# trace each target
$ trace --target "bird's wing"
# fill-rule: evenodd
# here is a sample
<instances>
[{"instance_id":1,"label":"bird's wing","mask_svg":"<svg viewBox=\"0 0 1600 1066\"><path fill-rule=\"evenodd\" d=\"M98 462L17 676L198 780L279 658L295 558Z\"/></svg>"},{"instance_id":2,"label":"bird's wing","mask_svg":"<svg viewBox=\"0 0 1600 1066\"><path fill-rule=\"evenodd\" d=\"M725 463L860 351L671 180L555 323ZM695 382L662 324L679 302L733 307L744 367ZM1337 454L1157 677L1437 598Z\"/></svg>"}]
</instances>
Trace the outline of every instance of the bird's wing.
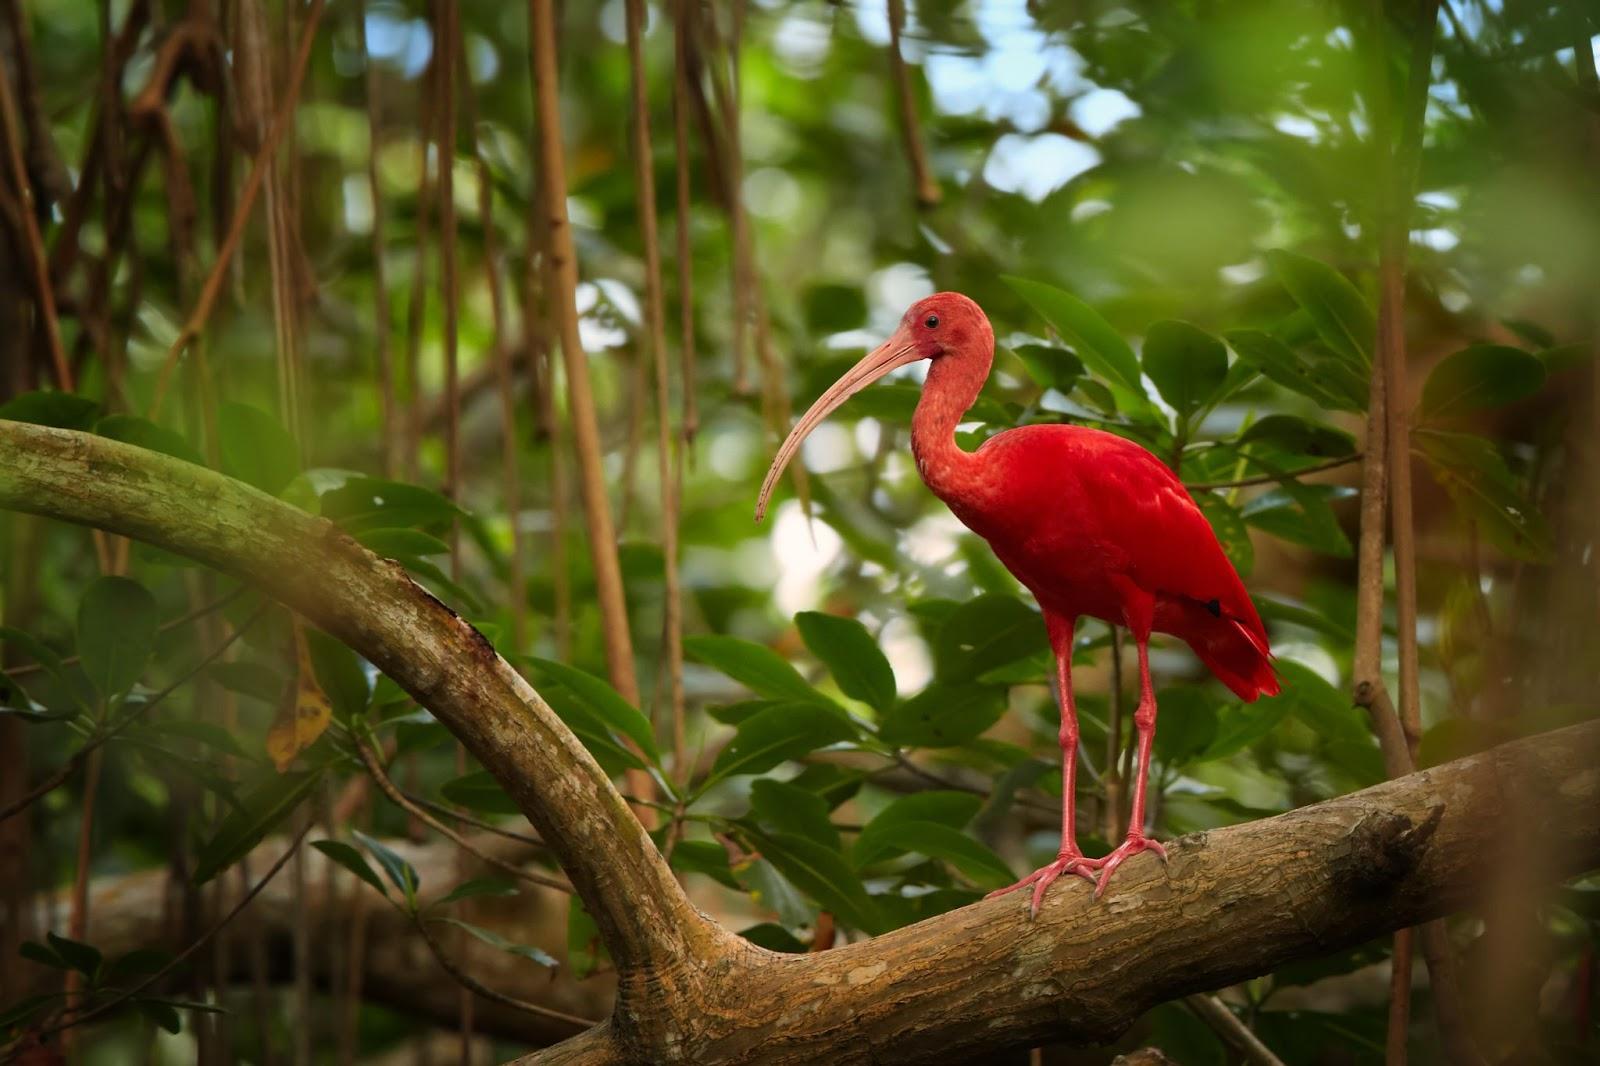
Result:
<instances>
[{"instance_id":1,"label":"bird's wing","mask_svg":"<svg viewBox=\"0 0 1600 1066\"><path fill-rule=\"evenodd\" d=\"M1155 596L1191 600L1213 615L1238 620L1265 652L1265 633L1250 597L1222 548L1210 524L1184 486L1167 466L1140 445L1108 433L1080 437L1076 445L1088 452L1075 466L1087 492L1096 500L1092 516L1083 516L1100 528L1100 538L1108 547L1108 560L1137 585Z\"/></svg>"}]
</instances>

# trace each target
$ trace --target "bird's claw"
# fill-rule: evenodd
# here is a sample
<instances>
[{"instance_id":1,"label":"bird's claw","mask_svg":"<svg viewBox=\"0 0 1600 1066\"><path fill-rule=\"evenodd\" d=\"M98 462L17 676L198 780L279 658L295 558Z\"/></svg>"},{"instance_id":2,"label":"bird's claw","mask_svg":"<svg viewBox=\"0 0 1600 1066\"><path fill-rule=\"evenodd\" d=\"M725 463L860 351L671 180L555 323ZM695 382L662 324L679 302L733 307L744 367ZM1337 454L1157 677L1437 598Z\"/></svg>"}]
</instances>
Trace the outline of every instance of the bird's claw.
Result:
<instances>
[{"instance_id":1,"label":"bird's claw","mask_svg":"<svg viewBox=\"0 0 1600 1066\"><path fill-rule=\"evenodd\" d=\"M1094 898L1099 899L1104 893L1115 870L1128 858L1143 851L1153 851L1165 866L1167 862L1166 848L1159 842L1142 834L1130 834L1114 851L1097 862L1100 873L1094 893Z\"/></svg>"},{"instance_id":2,"label":"bird's claw","mask_svg":"<svg viewBox=\"0 0 1600 1066\"><path fill-rule=\"evenodd\" d=\"M1030 920L1037 917L1045 894L1049 886L1063 874L1074 874L1083 877L1091 882L1095 881L1094 871L1102 860L1093 860L1075 852L1061 854L1055 861L1041 868L1014 884L987 894L986 899L1005 895L1029 885L1034 885L1030 907Z\"/></svg>"}]
</instances>

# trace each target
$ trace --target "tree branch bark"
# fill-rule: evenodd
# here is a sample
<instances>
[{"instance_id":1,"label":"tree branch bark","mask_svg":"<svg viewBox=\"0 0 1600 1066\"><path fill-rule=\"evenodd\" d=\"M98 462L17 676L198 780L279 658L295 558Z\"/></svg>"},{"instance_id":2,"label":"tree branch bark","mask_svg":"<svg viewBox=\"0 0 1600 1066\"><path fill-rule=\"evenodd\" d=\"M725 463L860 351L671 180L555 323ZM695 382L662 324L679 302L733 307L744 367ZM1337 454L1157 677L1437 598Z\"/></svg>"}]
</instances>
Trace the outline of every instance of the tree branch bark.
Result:
<instances>
[{"instance_id":1,"label":"tree branch bark","mask_svg":"<svg viewBox=\"0 0 1600 1066\"><path fill-rule=\"evenodd\" d=\"M1531 853L1549 857L1548 876L1568 876L1600 864L1600 721L1537 737L1269 819L1186 837L1170 845L1170 865L1136 859L1100 903L1085 889L1052 894L1036 922L1014 897L987 901L866 941L811 955L781 956L748 945L694 910L609 779L548 707L472 628L412 582L398 566L375 558L330 524L200 467L93 435L0 421L0 506L98 526L157 544L258 583L372 661L443 721L501 781L560 859L598 923L618 967L619 993L611 1020L540 1055L543 1062L864 1062L881 1053L905 1062L953 1060L982 1048L1110 1039L1156 1003L1229 984L1471 906L1485 891L1484 858L1505 832L1523 834ZM1513 782L1522 800L1510 811L1502 798Z\"/></svg>"},{"instance_id":2,"label":"tree branch bark","mask_svg":"<svg viewBox=\"0 0 1600 1066\"><path fill-rule=\"evenodd\" d=\"M740 941L696 912L626 803L594 760L543 700L473 627L411 580L400 564L379 559L334 526L214 472L176 459L92 435L0 420L0 507L31 512L123 533L181 553L259 585L367 658L437 716L505 787L553 850L597 923L620 970L636 975L657 994L708 962L743 948Z\"/></svg>"}]
</instances>

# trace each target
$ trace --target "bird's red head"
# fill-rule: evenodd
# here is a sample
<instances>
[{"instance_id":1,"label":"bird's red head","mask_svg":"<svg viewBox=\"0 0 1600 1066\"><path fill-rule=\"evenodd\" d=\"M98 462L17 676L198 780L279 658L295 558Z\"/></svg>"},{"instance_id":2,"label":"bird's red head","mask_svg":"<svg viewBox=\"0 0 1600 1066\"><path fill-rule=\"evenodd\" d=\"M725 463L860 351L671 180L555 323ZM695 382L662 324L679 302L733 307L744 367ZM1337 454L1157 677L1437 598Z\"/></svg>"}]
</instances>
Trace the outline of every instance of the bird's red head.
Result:
<instances>
[{"instance_id":1,"label":"bird's red head","mask_svg":"<svg viewBox=\"0 0 1600 1066\"><path fill-rule=\"evenodd\" d=\"M917 301L906 312L895 335L884 347L901 341L912 346L918 359L930 359L949 354L971 355L992 358L994 339L992 328L984 312L973 300L958 292L939 292Z\"/></svg>"},{"instance_id":2,"label":"bird's red head","mask_svg":"<svg viewBox=\"0 0 1600 1066\"><path fill-rule=\"evenodd\" d=\"M770 492L806 436L849 397L895 369L922 360L941 360L946 358L971 359L978 361L971 369L979 380L987 376L994 349L993 331L986 316L976 303L960 293L940 292L919 300L907 310L894 334L855 365L817 399L796 424L775 457L759 495L756 511L757 522L763 518Z\"/></svg>"}]
</instances>

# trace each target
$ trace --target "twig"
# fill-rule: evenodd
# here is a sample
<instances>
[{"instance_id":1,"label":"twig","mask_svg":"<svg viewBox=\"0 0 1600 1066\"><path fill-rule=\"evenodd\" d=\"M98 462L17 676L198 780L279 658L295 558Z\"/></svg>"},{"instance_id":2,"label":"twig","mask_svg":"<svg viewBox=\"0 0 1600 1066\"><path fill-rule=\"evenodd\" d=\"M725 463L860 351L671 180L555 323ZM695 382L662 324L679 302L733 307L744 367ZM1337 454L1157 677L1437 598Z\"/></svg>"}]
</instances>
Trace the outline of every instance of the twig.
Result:
<instances>
[{"instance_id":1,"label":"twig","mask_svg":"<svg viewBox=\"0 0 1600 1066\"><path fill-rule=\"evenodd\" d=\"M26 794L0 810L0 822L5 821L58 786L74 773L87 757L98 750L104 744L122 733L134 722L222 655L267 609L263 606L211 651L198 660L189 670L145 701L132 713L125 716L113 726L92 736L65 764Z\"/></svg>"},{"instance_id":2,"label":"twig","mask_svg":"<svg viewBox=\"0 0 1600 1066\"><path fill-rule=\"evenodd\" d=\"M1213 1030L1215 1034L1238 1053L1245 1062L1258 1066L1284 1066L1283 1062L1217 996L1210 994L1193 994L1183 998L1185 1005Z\"/></svg>"},{"instance_id":3,"label":"twig","mask_svg":"<svg viewBox=\"0 0 1600 1066\"><path fill-rule=\"evenodd\" d=\"M1191 491L1218 490L1277 483L1359 462L1364 455L1360 450L1349 455L1290 471L1260 475L1241 479L1199 483L1185 483L1185 488Z\"/></svg>"},{"instance_id":4,"label":"twig","mask_svg":"<svg viewBox=\"0 0 1600 1066\"><path fill-rule=\"evenodd\" d=\"M358 0L355 13L359 45L365 66L366 105L369 137L368 164L368 180L372 211L371 240L375 342L382 409L383 442L381 451L385 475L392 478L399 472L398 445L399 421L390 338L390 310L385 267L386 204L378 167L381 126L381 78L368 45L366 25L367 9L366 0Z\"/></svg>"},{"instance_id":5,"label":"twig","mask_svg":"<svg viewBox=\"0 0 1600 1066\"><path fill-rule=\"evenodd\" d=\"M715 9L711 9L705 22L713 58L709 66L710 80L722 122L722 167L726 188L725 207L728 214L732 292L734 307L731 340L733 367L733 390L737 396L748 392L748 335L753 311L752 272L744 259L750 247L744 235L748 222L743 203L742 150L739 124L741 107L740 44L744 0L732 0L733 25L726 48L727 77L721 76L716 53L721 42ZM715 149L716 142L708 137L708 145Z\"/></svg>"},{"instance_id":6,"label":"twig","mask_svg":"<svg viewBox=\"0 0 1600 1066\"><path fill-rule=\"evenodd\" d=\"M438 51L435 47L422 79L421 124L418 139L418 186L416 194L415 255L412 284L407 312L407 332L405 358L407 389L406 439L403 451L404 471L408 481L418 478L420 444L424 430L421 377L421 352L426 316L427 290L427 252L433 200L432 181L429 169L430 145L437 120ZM441 417L448 417L449 404L440 402Z\"/></svg>"},{"instance_id":7,"label":"twig","mask_svg":"<svg viewBox=\"0 0 1600 1066\"><path fill-rule=\"evenodd\" d=\"M888 50L890 68L894 80L901 113L901 125L904 144L913 179L913 193L918 206L924 208L935 206L942 200L940 187L932 175L924 145L910 74L901 49L901 36L905 19L904 0L888 0L888 18L890 38Z\"/></svg>"},{"instance_id":8,"label":"twig","mask_svg":"<svg viewBox=\"0 0 1600 1066\"><path fill-rule=\"evenodd\" d=\"M370 748L360 738L353 741L356 753L377 785L392 802L481 861L519 879L568 893L573 891L572 887L562 880L528 870L484 852L477 848L460 833L411 800L395 784L385 771Z\"/></svg>"},{"instance_id":9,"label":"twig","mask_svg":"<svg viewBox=\"0 0 1600 1066\"><path fill-rule=\"evenodd\" d=\"M242 585L208 603L196 607L184 615L162 624L158 628L158 633L164 633L197 620L222 609L235 600L246 590ZM44 670L43 664L28 663L2 671L6 676L15 677ZM75 664L80 661L79 656L73 655L59 660L62 666Z\"/></svg>"},{"instance_id":10,"label":"twig","mask_svg":"<svg viewBox=\"0 0 1600 1066\"><path fill-rule=\"evenodd\" d=\"M678 553L678 502L673 441L661 263L642 38L645 16L643 0L626 0L627 41L632 79L634 158L646 276L646 332L654 373L658 471L661 499L661 530L664 565L664 594L663 638L674 768L681 780L686 773L685 710L683 681L682 612Z\"/></svg>"},{"instance_id":11,"label":"twig","mask_svg":"<svg viewBox=\"0 0 1600 1066\"><path fill-rule=\"evenodd\" d=\"M493 180L479 141L477 101L472 86L463 39L457 34L457 57L462 66L461 87L478 179L478 207L483 237L486 283L489 289L492 314L492 364L501 407L502 489L511 537L509 576L513 647L520 652L527 646L527 597L524 578L523 539L520 518L520 484L518 456L517 411L513 365L493 213ZM458 380L455 386L457 408L462 402L463 388Z\"/></svg>"},{"instance_id":12,"label":"twig","mask_svg":"<svg viewBox=\"0 0 1600 1066\"><path fill-rule=\"evenodd\" d=\"M287 90L265 139L255 155L227 234L203 286L199 300L167 352L157 382L148 417L154 419L158 414L169 384L171 374L182 352L204 328L218 296L230 262L236 252L264 179L271 168L272 157L292 118L308 64L311 48L324 8L324 0L310 0Z\"/></svg>"},{"instance_id":13,"label":"twig","mask_svg":"<svg viewBox=\"0 0 1600 1066\"><path fill-rule=\"evenodd\" d=\"M413 920L415 927L441 966L454 979L472 992L489 1000L517 1009L569 1023L583 1030L598 1024L597 1020L581 1017L512 997L489 988L477 980L450 959L439 942L427 929L427 919L420 915L414 915Z\"/></svg>"},{"instance_id":14,"label":"twig","mask_svg":"<svg viewBox=\"0 0 1600 1066\"><path fill-rule=\"evenodd\" d=\"M457 250L458 229L454 198L454 162L457 145L456 87L458 16L455 0L436 0L434 25L438 60L436 148L438 171L437 189L440 233L440 296L442 304L446 417L445 434L446 470L445 493L452 502L460 502L462 465L460 438L460 406L458 335L459 304ZM457 581L461 579L460 523L452 518L449 535L451 579Z\"/></svg>"},{"instance_id":15,"label":"twig","mask_svg":"<svg viewBox=\"0 0 1600 1066\"><path fill-rule=\"evenodd\" d=\"M252 902L298 850L312 823L308 821L284 852L260 879L230 911L181 952L144 980L110 1000L83 1011L79 1016L66 1019L51 1027L30 1035L28 1039L41 1044L45 1038L103 1015L142 993L159 982L206 944L235 918Z\"/></svg>"},{"instance_id":16,"label":"twig","mask_svg":"<svg viewBox=\"0 0 1600 1066\"><path fill-rule=\"evenodd\" d=\"M36 212L35 196L25 161L20 118L12 90L9 72L0 70L0 119L4 124L5 148L12 181L20 200L19 211L22 233L33 272L37 298L59 387L63 391L72 392L75 387L72 371L67 361L61 337L51 276Z\"/></svg>"},{"instance_id":17,"label":"twig","mask_svg":"<svg viewBox=\"0 0 1600 1066\"><path fill-rule=\"evenodd\" d=\"M580 342L575 297L577 277L576 254L566 207L565 161L559 103L556 31L552 0L530 0L542 181L540 187L549 239L547 249L552 305L560 336L574 441L609 677L615 690L637 707L640 694L603 467L597 420L587 361ZM628 774L630 790L643 797L654 797L654 782L646 772L635 769ZM645 809L640 811L641 818L654 819Z\"/></svg>"},{"instance_id":18,"label":"twig","mask_svg":"<svg viewBox=\"0 0 1600 1066\"><path fill-rule=\"evenodd\" d=\"M688 121L689 99L688 51L695 5L688 0L674 0L674 71L673 94L676 211L675 230L681 340L682 416L681 434L689 464L693 464L693 444L698 428L696 388L692 246L690 233L691 193Z\"/></svg>"},{"instance_id":19,"label":"twig","mask_svg":"<svg viewBox=\"0 0 1600 1066\"><path fill-rule=\"evenodd\" d=\"M475 817L451 807L412 793L401 790L408 800L441 815L446 815L466 824L490 833L536 847L546 847L545 842L538 837L516 832Z\"/></svg>"}]
</instances>

